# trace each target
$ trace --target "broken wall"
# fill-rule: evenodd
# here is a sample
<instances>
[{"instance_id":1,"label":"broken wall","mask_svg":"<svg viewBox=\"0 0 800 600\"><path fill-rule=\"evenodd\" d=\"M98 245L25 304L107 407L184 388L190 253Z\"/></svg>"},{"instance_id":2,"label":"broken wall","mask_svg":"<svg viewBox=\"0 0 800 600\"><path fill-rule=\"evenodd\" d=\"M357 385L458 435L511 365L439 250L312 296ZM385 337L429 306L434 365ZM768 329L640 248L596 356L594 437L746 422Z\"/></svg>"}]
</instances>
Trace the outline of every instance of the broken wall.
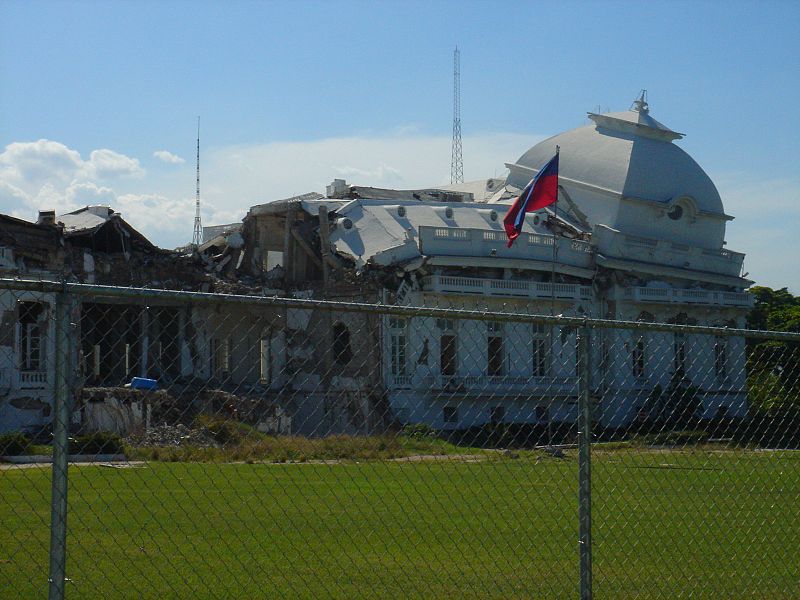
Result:
<instances>
[{"instance_id":1,"label":"broken wall","mask_svg":"<svg viewBox=\"0 0 800 600\"><path fill-rule=\"evenodd\" d=\"M52 421L52 404L55 375L55 341L52 328L55 300L53 295L47 293L0 290L0 431L27 431L35 433ZM34 313L20 307L42 307ZM26 333L22 331L22 327L29 327ZM31 319L26 318L25 311Z\"/></svg>"}]
</instances>

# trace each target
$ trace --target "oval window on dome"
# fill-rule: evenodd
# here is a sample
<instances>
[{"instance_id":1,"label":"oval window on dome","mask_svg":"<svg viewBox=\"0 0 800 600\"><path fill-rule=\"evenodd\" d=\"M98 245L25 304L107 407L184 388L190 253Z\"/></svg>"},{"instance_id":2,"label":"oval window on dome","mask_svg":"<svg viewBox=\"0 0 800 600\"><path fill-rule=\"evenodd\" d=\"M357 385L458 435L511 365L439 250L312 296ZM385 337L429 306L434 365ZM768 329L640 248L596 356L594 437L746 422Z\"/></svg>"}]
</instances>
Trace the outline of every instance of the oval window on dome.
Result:
<instances>
[{"instance_id":1,"label":"oval window on dome","mask_svg":"<svg viewBox=\"0 0 800 600\"><path fill-rule=\"evenodd\" d=\"M676 221L681 219L683 215L684 211L682 205L676 205L671 208L667 214L669 218Z\"/></svg>"}]
</instances>

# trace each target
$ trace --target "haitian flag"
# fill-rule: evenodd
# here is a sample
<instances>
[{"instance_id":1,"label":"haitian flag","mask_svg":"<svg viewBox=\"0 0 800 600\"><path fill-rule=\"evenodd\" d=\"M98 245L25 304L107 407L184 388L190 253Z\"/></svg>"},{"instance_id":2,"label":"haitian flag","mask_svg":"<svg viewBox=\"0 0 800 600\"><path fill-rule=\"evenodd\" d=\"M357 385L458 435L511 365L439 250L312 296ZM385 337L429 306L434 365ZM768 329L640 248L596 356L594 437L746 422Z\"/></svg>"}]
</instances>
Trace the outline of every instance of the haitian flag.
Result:
<instances>
[{"instance_id":1,"label":"haitian flag","mask_svg":"<svg viewBox=\"0 0 800 600\"><path fill-rule=\"evenodd\" d=\"M507 245L509 249L521 232L524 223L525 213L538 210L556 202L558 190L558 174L559 156L558 151L539 171L524 189L521 194L514 202L503 220L505 231L509 239Z\"/></svg>"}]
</instances>

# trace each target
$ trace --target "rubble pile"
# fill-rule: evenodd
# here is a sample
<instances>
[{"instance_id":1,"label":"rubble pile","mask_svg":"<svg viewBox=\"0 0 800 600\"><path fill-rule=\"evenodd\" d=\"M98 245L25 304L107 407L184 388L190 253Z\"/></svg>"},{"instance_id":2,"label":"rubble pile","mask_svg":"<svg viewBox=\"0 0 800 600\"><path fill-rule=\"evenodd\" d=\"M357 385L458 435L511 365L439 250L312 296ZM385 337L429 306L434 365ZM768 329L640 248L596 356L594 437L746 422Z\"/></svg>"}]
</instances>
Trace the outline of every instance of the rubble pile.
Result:
<instances>
[{"instance_id":1,"label":"rubble pile","mask_svg":"<svg viewBox=\"0 0 800 600\"><path fill-rule=\"evenodd\" d=\"M129 436L125 441L131 445L142 447L189 446L203 448L212 448L219 447L211 432L204 427L192 429L185 425L179 424L174 426L163 424L151 428L145 432Z\"/></svg>"}]
</instances>

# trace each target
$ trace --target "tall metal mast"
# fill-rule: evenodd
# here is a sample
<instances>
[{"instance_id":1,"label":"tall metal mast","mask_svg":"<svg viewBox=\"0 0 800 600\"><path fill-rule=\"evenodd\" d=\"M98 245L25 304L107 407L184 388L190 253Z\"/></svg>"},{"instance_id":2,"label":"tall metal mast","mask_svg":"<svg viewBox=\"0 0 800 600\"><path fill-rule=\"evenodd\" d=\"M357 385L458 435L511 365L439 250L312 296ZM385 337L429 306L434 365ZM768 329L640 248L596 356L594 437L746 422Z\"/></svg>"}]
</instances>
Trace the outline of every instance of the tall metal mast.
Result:
<instances>
[{"instance_id":1,"label":"tall metal mast","mask_svg":"<svg viewBox=\"0 0 800 600\"><path fill-rule=\"evenodd\" d=\"M197 124L197 144L196 167L196 212L194 222L193 240L192 243L195 251L202 242L202 229L200 211L200 128L200 118L198 115Z\"/></svg>"},{"instance_id":2,"label":"tall metal mast","mask_svg":"<svg viewBox=\"0 0 800 600\"><path fill-rule=\"evenodd\" d=\"M461 131L460 104L460 53L457 46L454 51L454 95L452 152L451 163L451 184L462 183L464 182Z\"/></svg>"}]
</instances>

